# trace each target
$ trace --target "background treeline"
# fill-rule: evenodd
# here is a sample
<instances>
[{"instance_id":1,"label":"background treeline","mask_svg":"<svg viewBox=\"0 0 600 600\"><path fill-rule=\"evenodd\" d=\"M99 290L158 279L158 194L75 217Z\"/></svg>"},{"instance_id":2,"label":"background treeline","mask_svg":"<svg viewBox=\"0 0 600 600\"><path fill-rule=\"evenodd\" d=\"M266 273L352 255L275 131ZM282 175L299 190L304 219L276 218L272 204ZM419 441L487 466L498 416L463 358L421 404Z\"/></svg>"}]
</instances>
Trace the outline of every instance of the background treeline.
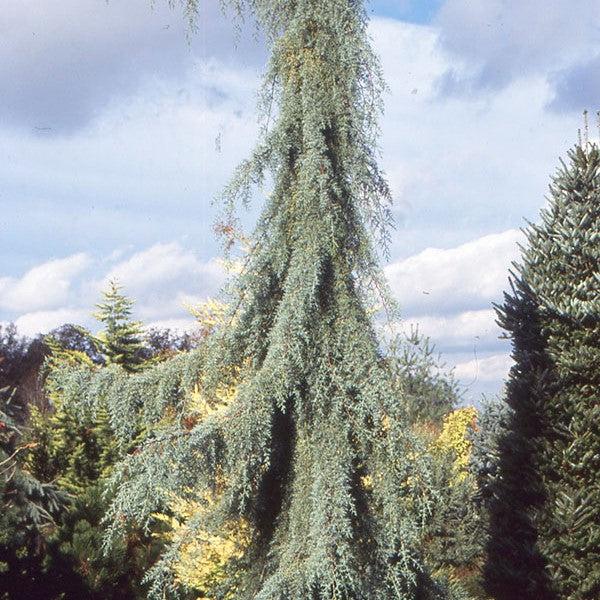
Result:
<instances>
[{"instance_id":1,"label":"background treeline","mask_svg":"<svg viewBox=\"0 0 600 600\"><path fill-rule=\"evenodd\" d=\"M138 373L203 346L222 318L223 307L211 302L195 311L199 323L193 332L181 334L167 330L146 330L131 317L132 303L112 282L95 314L101 329L96 335L78 326L67 325L31 340L20 336L13 325L0 328L0 372L2 391L2 519L0 523L0 588L3 598L146 598L148 588L143 579L166 545L180 529L180 519L190 507L176 500L165 513L156 515L150 531L130 524L125 534L108 547L104 545L106 525L103 521L112 497L106 494L106 482L115 463L143 441L143 429L129 449L120 446L111 427L109 413L102 408L84 418L76 408L62 401L60 389L52 386L52 370L81 365L98 371L115 365L129 373ZM487 513L481 492L494 470L489 458L504 414L493 404L480 415L473 407L459 408L460 388L441 362L430 341L414 330L408 336L399 336L388 359L395 376L399 402L405 401L413 429L424 439L436 466L434 472L437 503L422 550L434 571L451 581L461 581L473 595L480 595L479 574L482 566ZM191 544L175 567L179 580L190 588L190 598L217 598L219 585L232 576L239 540L215 536L208 546Z\"/></svg>"}]
</instances>

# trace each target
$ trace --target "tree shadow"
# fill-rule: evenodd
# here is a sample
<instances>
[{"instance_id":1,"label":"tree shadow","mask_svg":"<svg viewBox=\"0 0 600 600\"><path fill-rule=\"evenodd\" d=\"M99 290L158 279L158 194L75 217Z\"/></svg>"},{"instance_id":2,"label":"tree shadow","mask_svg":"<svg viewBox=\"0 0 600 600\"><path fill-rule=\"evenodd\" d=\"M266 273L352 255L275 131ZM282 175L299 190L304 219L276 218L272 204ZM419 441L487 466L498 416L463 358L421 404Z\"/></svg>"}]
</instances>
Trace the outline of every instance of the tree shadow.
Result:
<instances>
[{"instance_id":1,"label":"tree shadow","mask_svg":"<svg viewBox=\"0 0 600 600\"><path fill-rule=\"evenodd\" d=\"M496 306L499 325L509 333L512 340L515 363L511 370L506 389L506 400L513 410L508 428L499 441L499 460L497 476L491 487L491 496L489 502L490 518L487 545L487 558L484 570L484 585L486 592L496 600L558 600L539 543L540 534L544 529L543 516L549 500L543 474L544 448L550 441L546 401L552 392L553 363L547 351L547 343L539 318L539 305L532 291L520 278L512 284L512 294L505 293L503 307Z\"/></svg>"}]
</instances>

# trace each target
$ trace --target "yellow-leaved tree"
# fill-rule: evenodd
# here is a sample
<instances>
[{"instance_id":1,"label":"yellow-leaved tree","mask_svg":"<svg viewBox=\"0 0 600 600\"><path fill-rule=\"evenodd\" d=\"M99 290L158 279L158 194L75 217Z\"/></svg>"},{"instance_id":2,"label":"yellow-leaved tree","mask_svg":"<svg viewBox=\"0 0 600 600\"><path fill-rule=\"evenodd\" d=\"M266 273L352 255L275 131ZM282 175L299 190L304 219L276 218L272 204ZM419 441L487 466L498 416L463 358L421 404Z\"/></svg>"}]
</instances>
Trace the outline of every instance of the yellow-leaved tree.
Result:
<instances>
[{"instance_id":1,"label":"yellow-leaved tree","mask_svg":"<svg viewBox=\"0 0 600 600\"><path fill-rule=\"evenodd\" d=\"M477 504L477 481L469 467L473 448L472 433L477 427L478 411L473 407L463 407L450 412L444 417L440 427L430 431L429 449L435 464L435 486L439 494L437 506L429 527L430 532L424 551L430 568L438 577L447 581L449 586L458 585L472 598L484 598L481 588L481 569L483 565L483 542L485 538L485 523L483 515Z\"/></svg>"},{"instance_id":2,"label":"yellow-leaved tree","mask_svg":"<svg viewBox=\"0 0 600 600\"><path fill-rule=\"evenodd\" d=\"M171 564L176 580L197 594L199 600L213 600L218 595L225 600L235 600L236 588L234 562L242 558L251 540L251 528L245 519L231 520L216 533L207 530L191 528L189 524L207 514L215 503L223 487L223 482L216 481L214 488L199 496L181 497L173 495L169 507L169 514L156 514L156 519L167 526L167 533L160 534L179 547L178 558ZM188 428L210 416L219 416L237 398L237 385L221 386L209 402L201 391L203 386L200 381L188 398L185 412ZM197 320L203 336L210 336L216 329L225 326L226 305L219 301L211 299L199 305L186 307Z\"/></svg>"},{"instance_id":3,"label":"yellow-leaved tree","mask_svg":"<svg viewBox=\"0 0 600 600\"><path fill-rule=\"evenodd\" d=\"M471 455L472 445L469 434L476 427L477 419L477 410L473 407L465 407L453 411L444 417L441 431L431 446L434 454L452 455L453 460L452 465L454 477L454 481L463 482L468 476L468 467Z\"/></svg>"}]
</instances>

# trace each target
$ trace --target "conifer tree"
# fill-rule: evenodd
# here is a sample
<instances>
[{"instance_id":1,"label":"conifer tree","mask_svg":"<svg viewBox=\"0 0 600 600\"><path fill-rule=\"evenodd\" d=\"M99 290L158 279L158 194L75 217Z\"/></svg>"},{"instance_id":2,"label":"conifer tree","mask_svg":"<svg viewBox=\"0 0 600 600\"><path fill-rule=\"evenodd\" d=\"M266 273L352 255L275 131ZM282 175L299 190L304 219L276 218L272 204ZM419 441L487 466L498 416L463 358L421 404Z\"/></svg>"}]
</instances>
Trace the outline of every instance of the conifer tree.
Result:
<instances>
[{"instance_id":1,"label":"conifer tree","mask_svg":"<svg viewBox=\"0 0 600 600\"><path fill-rule=\"evenodd\" d=\"M491 528L485 577L487 590L496 600L592 600L600 597L600 156L599 147L586 141L571 150L552 182L548 207L542 211L540 225L531 224L527 230L527 245L512 288L499 312L500 323L512 338L515 364L511 371L507 389L507 401L512 409L509 430L499 444L500 460L491 502Z\"/></svg>"},{"instance_id":2,"label":"conifer tree","mask_svg":"<svg viewBox=\"0 0 600 600\"><path fill-rule=\"evenodd\" d=\"M103 353L109 364L118 364L131 373L140 369L143 362L143 331L141 323L131 319L134 302L121 292L122 288L116 281L111 280L103 294L103 302L99 303L94 317L103 324L104 329L99 336Z\"/></svg>"},{"instance_id":3,"label":"conifer tree","mask_svg":"<svg viewBox=\"0 0 600 600\"><path fill-rule=\"evenodd\" d=\"M455 409L460 400L460 390L452 372L447 369L430 338L421 334L417 328L411 328L411 331L395 340L388 361L394 371L399 388L398 392L405 400L411 422L422 426L429 425L434 428L440 427L445 417Z\"/></svg>"},{"instance_id":4,"label":"conifer tree","mask_svg":"<svg viewBox=\"0 0 600 600\"><path fill-rule=\"evenodd\" d=\"M34 442L34 446L27 456L26 463L31 472L44 481L57 481L62 488L74 494L81 494L106 474L118 459L119 453L115 437L108 421L108 412L104 406L98 406L95 411L84 414L75 412L71 406L65 405L61 392L52 385L52 372L66 365L76 366L80 364L94 369L94 363L87 354L81 351L66 349L50 335L45 337L45 342L50 351L44 367L47 378L46 391L50 405L48 410L43 412L37 407L31 407L28 428L28 435ZM91 334L85 333L92 339Z\"/></svg>"},{"instance_id":5,"label":"conifer tree","mask_svg":"<svg viewBox=\"0 0 600 600\"><path fill-rule=\"evenodd\" d=\"M173 495L205 503L206 492L212 494L208 509L189 519L188 530L222 530L241 520L248 526L251 538L243 558L237 561L236 596L239 600L422 600L442 597L442 592L424 570L418 548L431 500L427 454L411 432L367 311L376 295L387 298L373 242L387 240L389 189L377 165L377 120L384 83L367 34L367 16L362 0L251 0L232 4L251 8L266 33L272 49L263 102L267 122L271 105L277 106L277 117L248 161L242 164L224 196L230 207L249 198L253 184L269 179L274 185L254 234L255 243L244 270L234 283L228 325L211 340L210 346L133 376L107 370L99 377L84 369L61 377L65 394L84 403L105 402L124 436L132 435L132 413L154 428L147 440L124 461L115 477L114 528L129 517L149 523L152 513L168 505ZM197 382L208 403L216 404L222 386L236 386L235 400L204 418L186 416L186 396ZM179 550L175 544L153 571L155 596L175 591L170 562Z\"/></svg>"},{"instance_id":6,"label":"conifer tree","mask_svg":"<svg viewBox=\"0 0 600 600\"><path fill-rule=\"evenodd\" d=\"M42 573L43 549L43 536L46 530L53 527L56 519L68 502L68 495L51 483L39 481L25 468L23 459L30 445L23 437L22 425L17 424L11 401L16 393L8 388L0 388L0 599L5 600L39 597L38 593L44 584Z\"/></svg>"},{"instance_id":7,"label":"conifer tree","mask_svg":"<svg viewBox=\"0 0 600 600\"><path fill-rule=\"evenodd\" d=\"M108 598L130 600L146 598L146 589L142 582L146 569L156 560L163 542L131 524L116 541L108 554L103 551L103 528L99 525L111 501L105 496L107 475L125 451L119 445L110 423L109 412L103 404L95 405L94 410L76 411L72 405L65 402L60 389L53 385L53 374L67 365L71 367L81 366L96 371L103 369L124 370L115 364L106 366L98 365L97 343L89 332L79 328L79 345L85 351L64 346L71 338L47 336L44 342L50 351L45 364L46 386L50 407L45 413L36 407L31 408L27 434L32 446L24 462L25 466L42 482L54 481L71 495L69 505L63 510L55 526L44 534L44 556L37 568L37 575L44 583L35 595L42 600L57 600L61 598L86 598L91 600Z\"/></svg>"}]
</instances>

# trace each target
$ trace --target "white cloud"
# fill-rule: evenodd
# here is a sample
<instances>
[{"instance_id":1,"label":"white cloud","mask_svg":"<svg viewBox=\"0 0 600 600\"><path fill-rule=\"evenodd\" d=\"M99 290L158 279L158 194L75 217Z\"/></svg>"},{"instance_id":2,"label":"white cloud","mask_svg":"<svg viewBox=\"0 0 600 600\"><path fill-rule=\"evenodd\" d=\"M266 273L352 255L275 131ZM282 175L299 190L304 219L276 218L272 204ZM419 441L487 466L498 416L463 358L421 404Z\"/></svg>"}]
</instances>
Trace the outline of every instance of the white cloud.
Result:
<instances>
[{"instance_id":1,"label":"white cloud","mask_svg":"<svg viewBox=\"0 0 600 600\"><path fill-rule=\"evenodd\" d=\"M465 62L466 73L459 73L454 67L448 74L450 80L445 83L454 87L456 91L471 92L478 89L497 89L509 84L514 80L536 74L546 75L555 70L582 59L587 60L598 46L597 25L600 14L600 4L595 0L578 0L576 11L571 0L529 0L525 2L515 2L511 0L487 0L483 3L470 0L446 0L438 14L436 21L441 33L440 40L443 48L455 58Z\"/></svg>"},{"instance_id":2,"label":"white cloud","mask_svg":"<svg viewBox=\"0 0 600 600\"><path fill-rule=\"evenodd\" d=\"M0 279L0 308L11 311L25 312L56 307L69 301L73 280L78 276L89 266L91 261L88 255L80 253L65 258L52 260L41 264L29 270L20 278L5 277Z\"/></svg>"},{"instance_id":3,"label":"white cloud","mask_svg":"<svg viewBox=\"0 0 600 600\"><path fill-rule=\"evenodd\" d=\"M89 311L85 309L81 309L62 308L60 309L45 311L38 311L26 313L20 316L15 320L15 324L21 334L32 337L40 333L44 334L49 332L53 329L67 323L78 324L83 324L89 320Z\"/></svg>"},{"instance_id":4,"label":"white cloud","mask_svg":"<svg viewBox=\"0 0 600 600\"><path fill-rule=\"evenodd\" d=\"M103 286L111 279L116 279L125 286L133 293L141 293L159 286L161 287L178 282L184 282L197 289L206 288L214 289L223 279L223 270L216 260L201 261L194 252L183 248L178 242L156 244L146 250L138 252L126 260L113 267L104 277ZM170 289L171 295L178 290Z\"/></svg>"},{"instance_id":5,"label":"white cloud","mask_svg":"<svg viewBox=\"0 0 600 600\"><path fill-rule=\"evenodd\" d=\"M93 260L87 255L81 254L46 262L31 269L19 278L0 277L0 321L14 321L25 334L45 333L63 323L74 321L95 328L91 314L109 280L116 279L123 285L125 294L135 300L134 316L153 326L171 326L178 329L188 329L193 322L186 308L218 294L225 279L225 270L217 260L202 261L196 254L178 242L156 244L115 264L114 260L122 253ZM91 277L99 272L101 276L97 280ZM93 264L94 270L88 269Z\"/></svg>"},{"instance_id":6,"label":"white cloud","mask_svg":"<svg viewBox=\"0 0 600 600\"><path fill-rule=\"evenodd\" d=\"M117 2L103 2L95 0L4 0L2 7L3 29L3 44L0 50L0 88L4 89L0 101L0 109L7 122L52 135L75 131L85 126L117 99L126 99L137 92L144 83L154 80L167 80L181 89L187 70L197 61L213 55L228 61L233 55L247 64L261 62L264 52L263 45L253 38L251 28L244 28L237 40L229 18L222 16L218 0L209 0L201 3L198 34L188 39L187 22L178 2L172 3L176 10L170 10L167 1L130 0Z\"/></svg>"},{"instance_id":7,"label":"white cloud","mask_svg":"<svg viewBox=\"0 0 600 600\"><path fill-rule=\"evenodd\" d=\"M212 228L219 209L210 205L226 183L238 162L247 155L259 129L254 108L258 77L253 69L229 67L212 59L189 71L181 87L158 81L143 86L135 97L114 104L96 118L93 125L75 135L54 138L32 137L0 127L0 145L12 149L0 164L0 179L3 183L3 228L11 265L24 258L35 260L50 253L58 255L84 250L88 253L110 255L116 248L141 249L166 239L194 239L194 247L204 255L213 256L218 247Z\"/></svg>"},{"instance_id":8,"label":"white cloud","mask_svg":"<svg viewBox=\"0 0 600 600\"><path fill-rule=\"evenodd\" d=\"M433 340L438 347L443 347L447 351L451 349L470 349L474 348L487 349L500 346L498 338L501 331L495 322L496 316L494 311L490 309L469 311L447 316L423 315L413 317L404 321L404 326L407 331L412 327L418 327L419 331Z\"/></svg>"},{"instance_id":9,"label":"white cloud","mask_svg":"<svg viewBox=\"0 0 600 600\"><path fill-rule=\"evenodd\" d=\"M202 261L195 252L185 248L178 242L155 245L134 255L112 267L100 282L96 282L95 286L98 293L105 288L108 281L114 278L125 287L125 293L136 300L136 315L145 321L180 320L188 316L186 305L198 303L201 299L218 294L225 279L225 273L219 262L214 259Z\"/></svg>"},{"instance_id":10,"label":"white cloud","mask_svg":"<svg viewBox=\"0 0 600 600\"><path fill-rule=\"evenodd\" d=\"M511 358L505 354L499 354L479 359L475 358L469 361L456 364L454 372L456 377L468 385L473 385L477 382L499 382L505 379L513 362Z\"/></svg>"},{"instance_id":11,"label":"white cloud","mask_svg":"<svg viewBox=\"0 0 600 600\"><path fill-rule=\"evenodd\" d=\"M387 266L386 273L393 292L400 302L404 317L403 324L405 331L417 326L422 334L429 336L449 368L455 368L455 375L464 389L465 400L476 402L481 393L494 394L500 390L510 363L508 355L510 345L505 339L501 339L502 331L496 323L496 313L491 306L493 302L502 303L503 291L508 288L509 269L512 262L518 260L520 252L517 244L523 242L523 233L518 230L508 230L497 234L490 234L451 248L430 248Z\"/></svg>"},{"instance_id":12,"label":"white cloud","mask_svg":"<svg viewBox=\"0 0 600 600\"><path fill-rule=\"evenodd\" d=\"M575 142L580 115L549 112L546 107L553 97L554 91L548 80L533 73L512 82L492 95L439 96L437 83L442 75L457 63L440 45L440 31L438 27L411 25L388 19L375 19L370 26L391 93L385 96L386 110L382 121L383 165L393 186L398 227L394 234L392 255L405 257L413 255L429 246L448 247L457 245L493 232L519 228L525 219L536 219L547 189L549 178L558 165L558 157Z\"/></svg>"},{"instance_id":13,"label":"white cloud","mask_svg":"<svg viewBox=\"0 0 600 600\"><path fill-rule=\"evenodd\" d=\"M507 287L509 266L518 256L517 242L521 241L522 233L517 230L509 230L502 233L488 235L454 248L445 249L435 248L428 248L418 254L391 264L385 270L392 289L402 308L408 314L433 312L443 314L467 308L471 309L489 307L490 302L502 300L502 290Z\"/></svg>"}]
</instances>

